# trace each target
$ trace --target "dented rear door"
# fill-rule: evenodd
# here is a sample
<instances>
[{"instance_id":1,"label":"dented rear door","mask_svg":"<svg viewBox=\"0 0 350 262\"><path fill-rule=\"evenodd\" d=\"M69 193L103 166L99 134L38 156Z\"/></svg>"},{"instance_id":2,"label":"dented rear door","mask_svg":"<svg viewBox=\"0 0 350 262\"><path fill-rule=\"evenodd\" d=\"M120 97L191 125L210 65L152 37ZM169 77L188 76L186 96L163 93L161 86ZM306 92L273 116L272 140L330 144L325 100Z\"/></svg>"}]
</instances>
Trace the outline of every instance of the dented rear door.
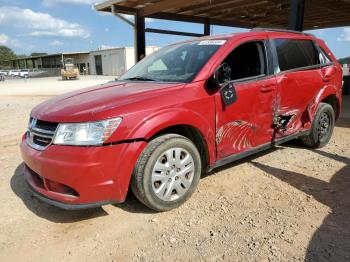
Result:
<instances>
[{"instance_id":1,"label":"dented rear door","mask_svg":"<svg viewBox=\"0 0 350 262\"><path fill-rule=\"evenodd\" d=\"M324 85L322 70L320 69L319 54L312 40L308 39L295 39L277 38L272 40L277 54L279 71L276 77L278 85L277 102L275 110L276 121L276 138L293 134L304 128L304 125L310 121L307 110L309 105L317 95Z\"/></svg>"}]
</instances>

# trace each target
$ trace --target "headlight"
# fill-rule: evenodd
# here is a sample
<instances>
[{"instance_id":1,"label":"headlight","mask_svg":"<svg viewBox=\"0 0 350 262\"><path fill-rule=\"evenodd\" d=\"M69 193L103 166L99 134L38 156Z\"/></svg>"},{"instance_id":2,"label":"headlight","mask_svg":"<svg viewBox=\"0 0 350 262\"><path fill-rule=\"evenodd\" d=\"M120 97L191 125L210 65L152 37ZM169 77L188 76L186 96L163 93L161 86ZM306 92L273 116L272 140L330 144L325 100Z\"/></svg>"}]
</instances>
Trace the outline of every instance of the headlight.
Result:
<instances>
[{"instance_id":1,"label":"headlight","mask_svg":"<svg viewBox=\"0 0 350 262\"><path fill-rule=\"evenodd\" d=\"M76 123L69 123L59 124L54 140L53 144L70 145L102 145L113 133L117 128L123 119L119 117L117 118L109 119L101 121L92 122Z\"/></svg>"}]
</instances>

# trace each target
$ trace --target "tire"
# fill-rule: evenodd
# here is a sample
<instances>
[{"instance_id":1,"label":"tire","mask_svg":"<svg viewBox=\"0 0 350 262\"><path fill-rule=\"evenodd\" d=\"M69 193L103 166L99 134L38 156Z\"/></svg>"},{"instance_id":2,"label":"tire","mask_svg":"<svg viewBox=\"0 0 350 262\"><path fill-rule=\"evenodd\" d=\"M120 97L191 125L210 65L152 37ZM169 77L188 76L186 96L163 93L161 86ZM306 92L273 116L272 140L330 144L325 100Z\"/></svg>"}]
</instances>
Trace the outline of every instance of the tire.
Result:
<instances>
[{"instance_id":1,"label":"tire","mask_svg":"<svg viewBox=\"0 0 350 262\"><path fill-rule=\"evenodd\" d=\"M195 145L188 138L175 134L166 134L158 137L151 141L141 154L134 169L131 180L131 187L132 191L138 200L151 209L158 211L167 211L178 207L184 203L194 192L198 184L201 174L201 160L200 155ZM175 155L177 157L170 157Z\"/></svg>"},{"instance_id":2,"label":"tire","mask_svg":"<svg viewBox=\"0 0 350 262\"><path fill-rule=\"evenodd\" d=\"M310 132L309 136L300 137L304 145L310 148L321 148L325 146L331 139L335 123L335 114L333 109L331 105L324 103L320 103L315 115Z\"/></svg>"}]
</instances>

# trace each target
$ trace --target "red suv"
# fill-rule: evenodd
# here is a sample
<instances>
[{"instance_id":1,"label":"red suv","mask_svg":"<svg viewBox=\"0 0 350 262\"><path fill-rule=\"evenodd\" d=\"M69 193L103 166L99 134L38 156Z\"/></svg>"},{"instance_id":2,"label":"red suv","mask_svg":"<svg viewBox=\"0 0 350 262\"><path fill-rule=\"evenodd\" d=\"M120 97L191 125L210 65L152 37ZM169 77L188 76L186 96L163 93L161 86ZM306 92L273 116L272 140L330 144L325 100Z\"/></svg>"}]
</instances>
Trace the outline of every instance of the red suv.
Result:
<instances>
[{"instance_id":1,"label":"red suv","mask_svg":"<svg viewBox=\"0 0 350 262\"><path fill-rule=\"evenodd\" d=\"M32 110L28 129L21 144L21 150L25 165L24 174L30 188L36 196L47 203L68 209L74 209L94 207L109 203L124 202L129 187L140 201L151 209L162 211L173 209L185 202L194 192L202 173L298 137L308 147L315 148L324 146L330 140L335 122L339 115L341 106L342 70L336 59L324 42L311 35L289 31L262 29L257 29L250 32L230 35L198 38L168 46L145 58L122 76L119 80L95 87L80 90L56 97L37 106Z\"/></svg>"}]
</instances>

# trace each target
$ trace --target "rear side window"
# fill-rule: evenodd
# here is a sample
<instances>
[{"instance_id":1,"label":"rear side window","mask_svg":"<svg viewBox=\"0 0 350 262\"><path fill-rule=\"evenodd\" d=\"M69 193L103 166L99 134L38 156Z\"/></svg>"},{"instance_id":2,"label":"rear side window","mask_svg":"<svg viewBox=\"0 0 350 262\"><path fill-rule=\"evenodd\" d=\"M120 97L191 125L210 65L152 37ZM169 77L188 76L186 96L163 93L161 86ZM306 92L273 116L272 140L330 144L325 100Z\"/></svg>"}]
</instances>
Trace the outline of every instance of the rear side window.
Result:
<instances>
[{"instance_id":1,"label":"rear side window","mask_svg":"<svg viewBox=\"0 0 350 262\"><path fill-rule=\"evenodd\" d=\"M319 64L321 65L325 65L331 63L331 59L330 58L324 50L320 47L319 48Z\"/></svg>"},{"instance_id":2,"label":"rear side window","mask_svg":"<svg viewBox=\"0 0 350 262\"><path fill-rule=\"evenodd\" d=\"M319 64L319 55L315 47L313 42L310 40L281 39L280 39L274 39L273 41L275 45L277 53L280 71L290 70L305 67L311 66Z\"/></svg>"}]
</instances>

